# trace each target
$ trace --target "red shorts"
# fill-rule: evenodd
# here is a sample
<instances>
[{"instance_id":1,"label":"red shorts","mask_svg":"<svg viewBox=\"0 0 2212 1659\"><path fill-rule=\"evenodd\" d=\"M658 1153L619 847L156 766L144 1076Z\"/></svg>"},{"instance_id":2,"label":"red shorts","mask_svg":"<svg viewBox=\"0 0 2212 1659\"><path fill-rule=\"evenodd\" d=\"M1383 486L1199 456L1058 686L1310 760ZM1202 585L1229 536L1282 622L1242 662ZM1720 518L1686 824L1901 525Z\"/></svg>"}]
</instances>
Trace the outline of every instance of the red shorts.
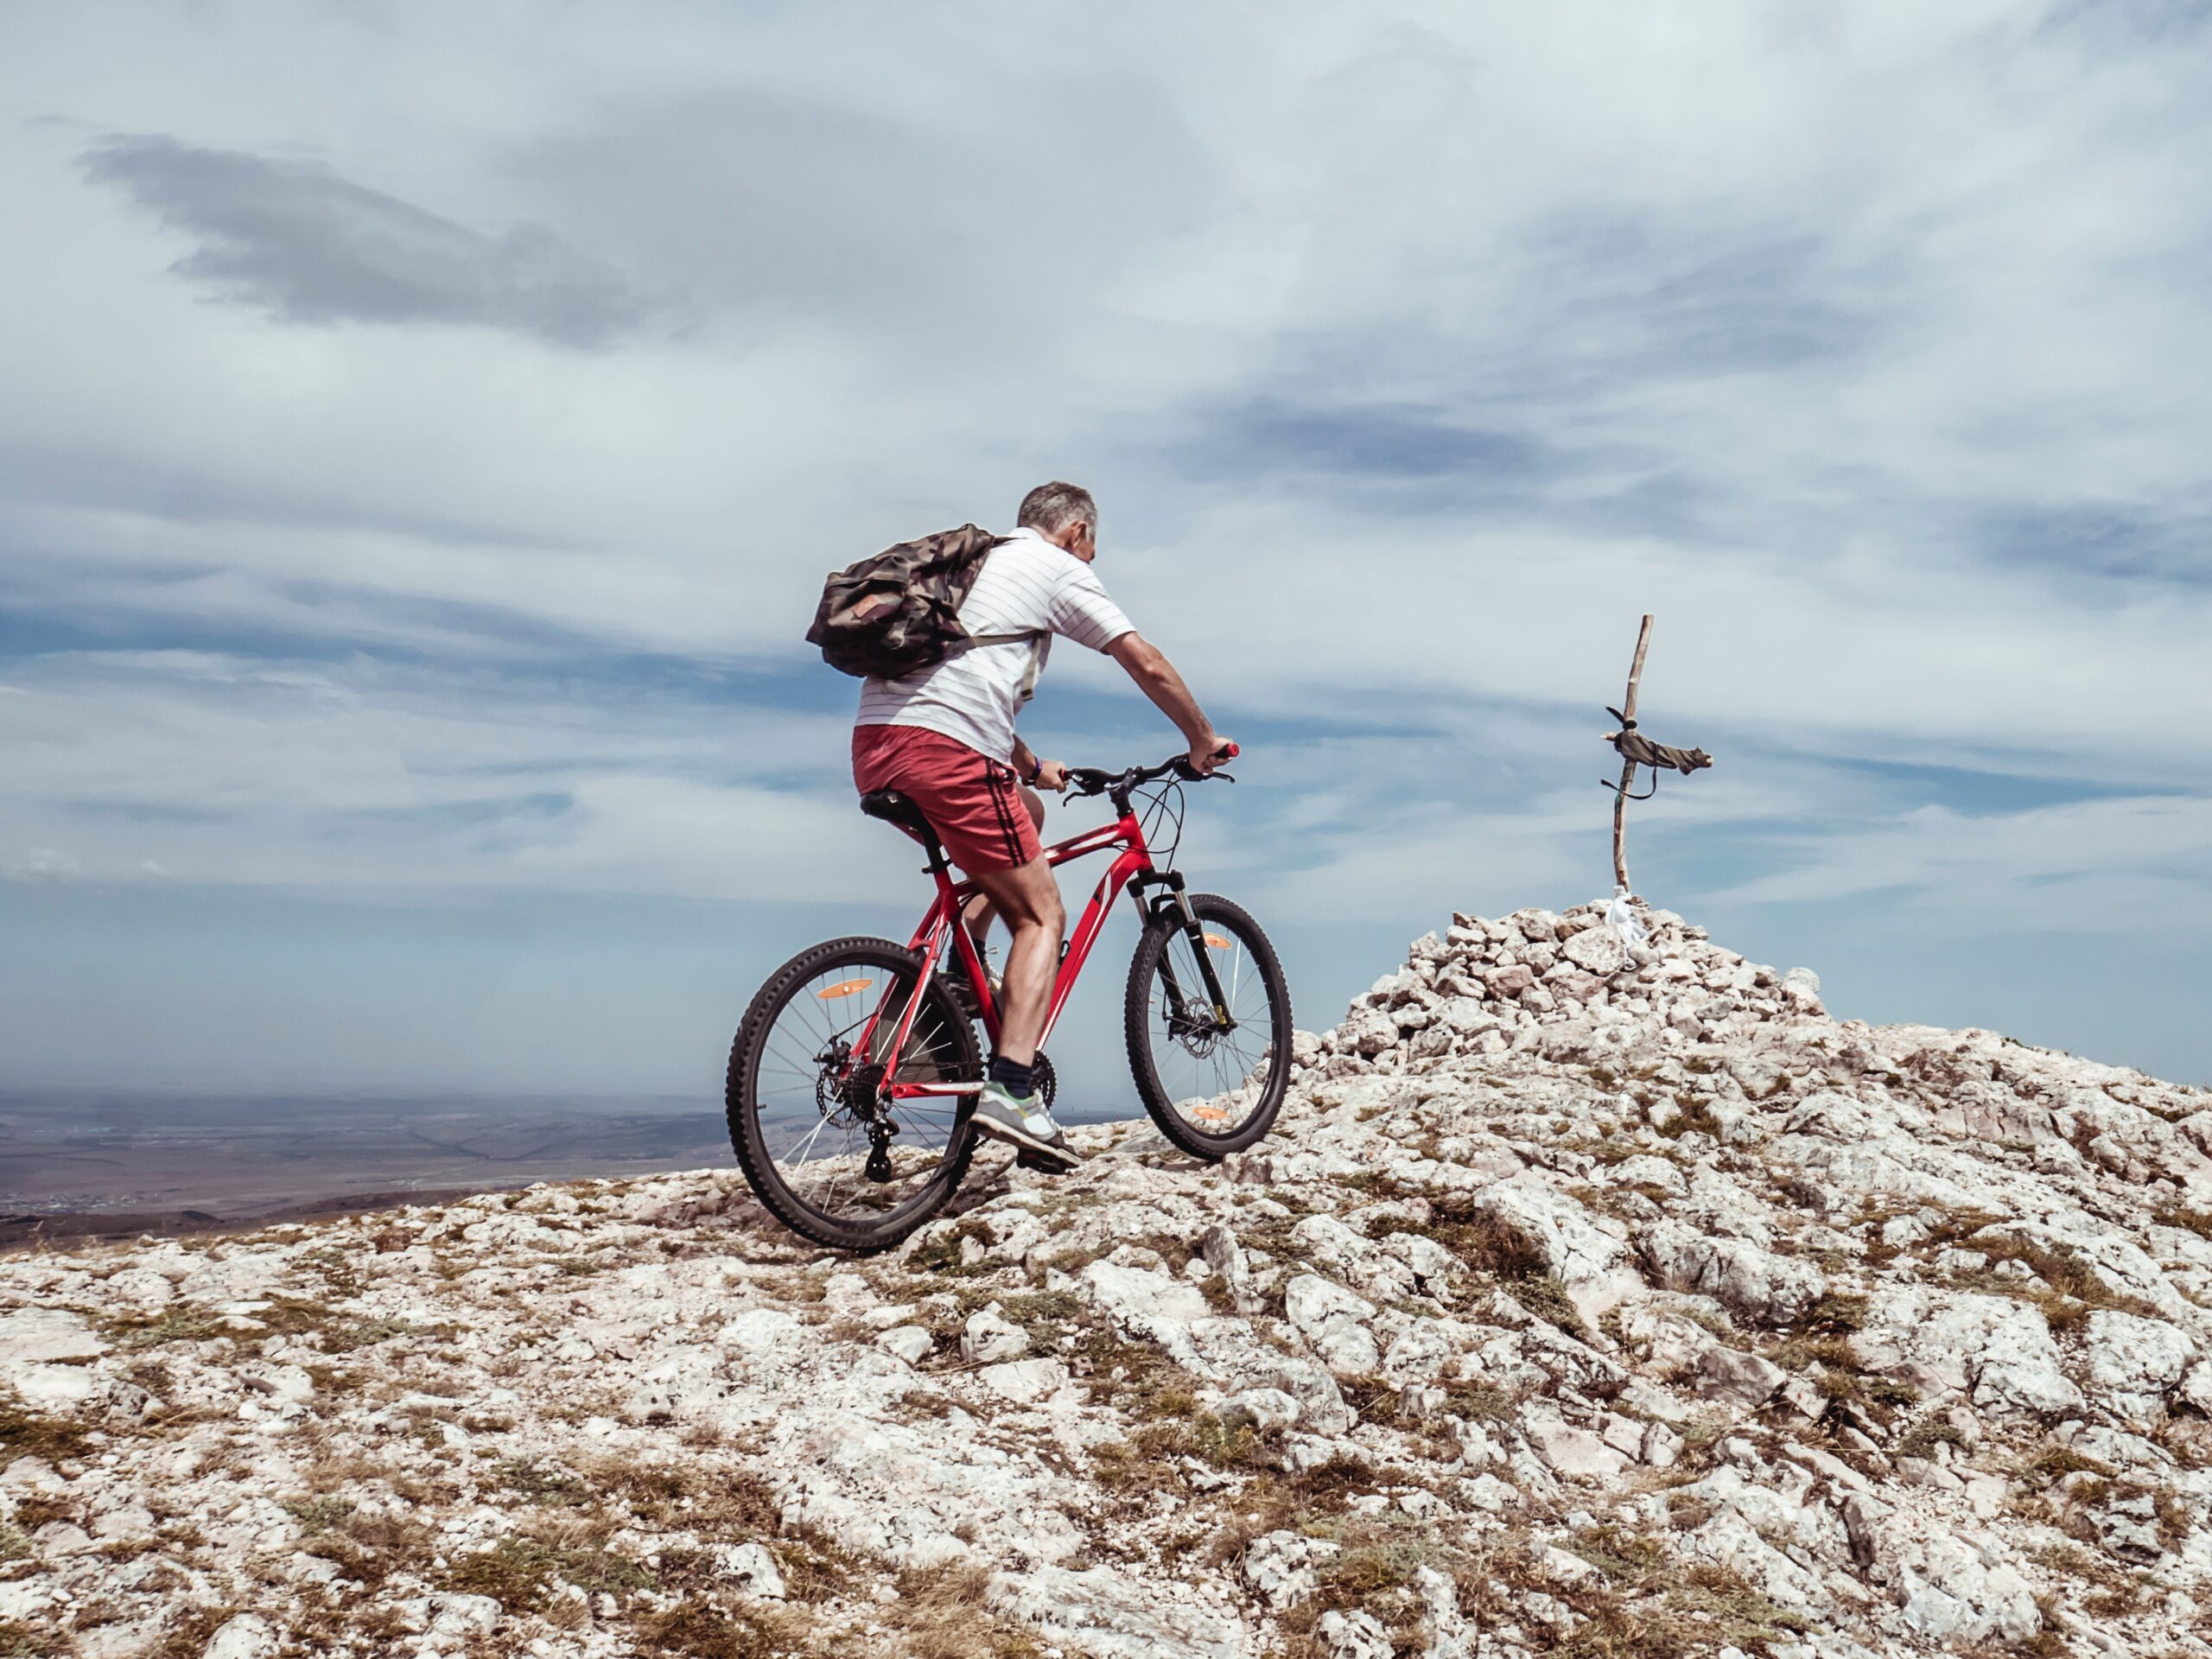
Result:
<instances>
[{"instance_id":1,"label":"red shorts","mask_svg":"<svg viewBox=\"0 0 2212 1659\"><path fill-rule=\"evenodd\" d=\"M880 789L895 789L919 806L955 863L969 874L1019 868L1039 857L1042 848L1013 769L941 733L916 726L866 725L855 728L851 744L855 784L863 794Z\"/></svg>"}]
</instances>

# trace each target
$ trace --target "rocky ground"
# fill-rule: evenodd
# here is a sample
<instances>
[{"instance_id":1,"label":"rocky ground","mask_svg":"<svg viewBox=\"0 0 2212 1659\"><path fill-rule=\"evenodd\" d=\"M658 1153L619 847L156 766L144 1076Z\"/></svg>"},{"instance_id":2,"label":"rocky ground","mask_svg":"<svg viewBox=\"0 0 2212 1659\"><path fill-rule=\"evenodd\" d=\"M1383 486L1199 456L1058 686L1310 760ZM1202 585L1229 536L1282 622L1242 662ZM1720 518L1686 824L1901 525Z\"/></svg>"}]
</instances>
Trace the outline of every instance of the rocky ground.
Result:
<instances>
[{"instance_id":1,"label":"rocky ground","mask_svg":"<svg viewBox=\"0 0 2212 1659\"><path fill-rule=\"evenodd\" d=\"M1057 1181L980 1164L965 1204L890 1255L856 1261L797 1247L725 1170L553 1187L239 1236L13 1255L0 1265L0 1655L422 1655L1423 1656L1907 1653L2212 1654L2212 1096L1978 1033L1832 1021L1810 978L1751 965L1663 912L1634 954L1593 912L1522 912L1427 937L1328 1034L1300 1038L1297 1080L1274 1137L1219 1169L1193 1166L1141 1125L1084 1131L1092 1161Z\"/></svg>"}]
</instances>

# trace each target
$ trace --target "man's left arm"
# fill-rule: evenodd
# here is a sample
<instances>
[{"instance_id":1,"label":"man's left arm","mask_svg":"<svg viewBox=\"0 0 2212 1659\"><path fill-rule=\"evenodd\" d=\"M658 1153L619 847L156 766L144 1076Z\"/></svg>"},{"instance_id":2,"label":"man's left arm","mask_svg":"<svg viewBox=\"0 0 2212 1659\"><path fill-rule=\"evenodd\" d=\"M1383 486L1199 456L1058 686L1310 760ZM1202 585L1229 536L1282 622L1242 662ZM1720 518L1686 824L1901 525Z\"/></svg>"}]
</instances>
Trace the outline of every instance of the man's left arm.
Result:
<instances>
[{"instance_id":1,"label":"man's left arm","mask_svg":"<svg viewBox=\"0 0 2212 1659\"><path fill-rule=\"evenodd\" d=\"M1058 792L1065 790L1068 772L1064 765L1057 761L1040 760L1017 734L1014 742L1012 762L1019 778L1024 784L1043 791Z\"/></svg>"}]
</instances>

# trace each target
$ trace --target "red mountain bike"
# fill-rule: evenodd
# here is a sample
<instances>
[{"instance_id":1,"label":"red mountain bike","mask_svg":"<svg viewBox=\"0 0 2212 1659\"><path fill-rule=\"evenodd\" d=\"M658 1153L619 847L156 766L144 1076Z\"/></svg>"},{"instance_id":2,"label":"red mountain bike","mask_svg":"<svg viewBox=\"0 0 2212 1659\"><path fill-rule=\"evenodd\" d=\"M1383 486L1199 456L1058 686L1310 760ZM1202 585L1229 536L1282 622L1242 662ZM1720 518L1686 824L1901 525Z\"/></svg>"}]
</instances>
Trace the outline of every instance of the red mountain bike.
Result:
<instances>
[{"instance_id":1,"label":"red mountain bike","mask_svg":"<svg viewBox=\"0 0 2212 1659\"><path fill-rule=\"evenodd\" d=\"M985 1070L976 1021L995 1043L999 1013L986 970L961 913L976 889L953 880L939 842L918 809L894 790L864 795L861 809L920 840L938 893L908 944L859 937L821 944L791 958L754 995L732 1046L726 1099L732 1141L747 1180L768 1210L794 1231L823 1245L866 1250L893 1245L935 1214L957 1190L977 1147L969 1117ZM1184 817L1182 784L1201 780L1185 757L1116 774L1085 767L1070 771L1071 796L1106 796L1116 819L1046 849L1052 865L1119 848L1068 939L1043 1034L1048 1039L1116 899L1128 888L1143 919L1126 991L1125 1034L1137 1092L1162 1135L1186 1154L1211 1161L1252 1146L1272 1127L1288 1082L1293 1028L1287 988L1274 950L1249 914L1224 897L1191 893L1172 865ZM1056 1083L1040 1050L1037 1073L1048 1103ZM1147 830L1173 834L1156 861Z\"/></svg>"}]
</instances>

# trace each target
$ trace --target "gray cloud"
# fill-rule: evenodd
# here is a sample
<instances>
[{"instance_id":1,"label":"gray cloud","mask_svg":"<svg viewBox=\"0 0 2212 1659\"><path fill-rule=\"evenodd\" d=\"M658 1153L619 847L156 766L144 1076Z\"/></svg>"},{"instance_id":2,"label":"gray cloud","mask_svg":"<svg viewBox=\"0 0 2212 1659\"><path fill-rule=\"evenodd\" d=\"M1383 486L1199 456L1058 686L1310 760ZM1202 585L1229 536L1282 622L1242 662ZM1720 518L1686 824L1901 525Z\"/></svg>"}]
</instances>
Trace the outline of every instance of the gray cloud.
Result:
<instances>
[{"instance_id":1,"label":"gray cloud","mask_svg":"<svg viewBox=\"0 0 2212 1659\"><path fill-rule=\"evenodd\" d=\"M101 142L80 158L88 177L124 189L139 207L198 239L200 246L170 267L176 274L287 321L308 324L428 322L501 327L572 346L598 346L639 325L650 308L618 271L540 225L524 221L493 237L347 181L323 165L276 162L241 152L192 147L164 136L124 136Z\"/></svg>"},{"instance_id":2,"label":"gray cloud","mask_svg":"<svg viewBox=\"0 0 2212 1659\"><path fill-rule=\"evenodd\" d=\"M1539 469L1543 459L1537 445L1516 435L1466 428L1420 405L1372 408L1308 407L1264 398L1228 410L1210 413L1199 424L1212 438L1211 448L1186 454L1187 461L1217 474L1248 478L1275 469L1422 480L1473 470L1519 480Z\"/></svg>"},{"instance_id":3,"label":"gray cloud","mask_svg":"<svg viewBox=\"0 0 2212 1659\"><path fill-rule=\"evenodd\" d=\"M312 531L366 531L454 545L546 549L581 545L572 537L516 531L493 521L445 518L388 505L369 489L349 499L281 479L232 477L180 463L155 463L87 446L13 442L0 436L0 503L34 502L143 515L186 524L247 524ZM0 529L8 525L8 505L0 505Z\"/></svg>"},{"instance_id":4,"label":"gray cloud","mask_svg":"<svg viewBox=\"0 0 2212 1659\"><path fill-rule=\"evenodd\" d=\"M2148 509L2125 502L2067 504L2046 506L2008 503L1989 512L1976 526L1984 555L1997 565L2041 569L2072 578L2074 588L2109 586L2113 579L2202 587L2212 583L2212 556L2208 556L2208 515L2183 505ZM2107 594L2106 602L2117 602L2124 594Z\"/></svg>"},{"instance_id":5,"label":"gray cloud","mask_svg":"<svg viewBox=\"0 0 2212 1659\"><path fill-rule=\"evenodd\" d=\"M1217 162L1154 86L1107 77L1002 90L988 120L976 109L937 108L925 121L811 95L747 88L614 107L592 126L542 142L518 159L518 173L569 221L701 303L744 314L756 324L825 318L878 338L909 339L925 352L957 339L972 372L978 345L993 363L1063 332L1121 277L1153 260L1182 228L1220 207Z\"/></svg>"}]
</instances>

